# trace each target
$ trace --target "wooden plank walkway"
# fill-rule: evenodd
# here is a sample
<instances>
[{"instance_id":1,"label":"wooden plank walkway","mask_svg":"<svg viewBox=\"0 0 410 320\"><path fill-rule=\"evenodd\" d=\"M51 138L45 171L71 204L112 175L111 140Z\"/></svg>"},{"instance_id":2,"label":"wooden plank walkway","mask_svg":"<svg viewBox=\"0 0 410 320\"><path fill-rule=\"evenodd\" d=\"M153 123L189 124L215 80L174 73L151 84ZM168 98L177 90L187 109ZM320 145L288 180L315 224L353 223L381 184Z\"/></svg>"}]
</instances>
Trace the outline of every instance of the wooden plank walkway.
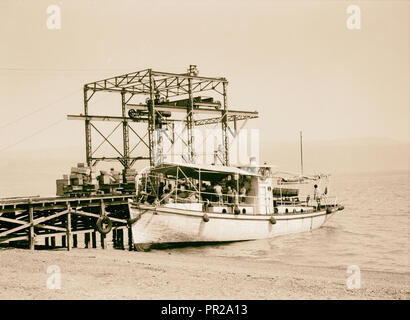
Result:
<instances>
[{"instance_id":1,"label":"wooden plank walkway","mask_svg":"<svg viewBox=\"0 0 410 320\"><path fill-rule=\"evenodd\" d=\"M104 248L111 247L125 249L124 240L131 251L133 247L131 231L128 221L129 217L128 200L133 195L105 195L79 198L68 198L62 197L42 198L38 197L24 198L0 199L0 245L19 246L23 245L32 250L43 248L54 248L63 247L69 250L73 247L95 248L99 247ZM112 230L106 234L98 232L96 224L97 220L103 217L108 217L112 224Z\"/></svg>"}]
</instances>

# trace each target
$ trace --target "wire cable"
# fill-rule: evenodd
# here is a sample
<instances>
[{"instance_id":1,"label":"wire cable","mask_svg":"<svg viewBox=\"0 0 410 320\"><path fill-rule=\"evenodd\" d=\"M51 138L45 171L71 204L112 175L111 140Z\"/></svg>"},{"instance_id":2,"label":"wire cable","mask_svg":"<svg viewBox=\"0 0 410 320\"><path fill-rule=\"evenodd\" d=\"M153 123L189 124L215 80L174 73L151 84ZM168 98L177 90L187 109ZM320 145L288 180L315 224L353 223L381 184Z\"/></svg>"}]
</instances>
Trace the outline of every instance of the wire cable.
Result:
<instances>
[{"instance_id":1,"label":"wire cable","mask_svg":"<svg viewBox=\"0 0 410 320\"><path fill-rule=\"evenodd\" d=\"M49 103L42 107L36 109L24 115L19 118L13 120L4 124L0 125L0 130L5 128L15 123L33 115L39 112L49 108L58 103L70 97L76 93L80 92L80 90L79 89L75 89L77 90L71 92L64 96L54 101Z\"/></svg>"},{"instance_id":2,"label":"wire cable","mask_svg":"<svg viewBox=\"0 0 410 320\"><path fill-rule=\"evenodd\" d=\"M64 121L65 119L65 117L61 119L48 125L47 126L42 128L27 136L26 136L19 140L1 149L0 148L0 152L4 151L13 147L39 134L56 125Z\"/></svg>"}]
</instances>

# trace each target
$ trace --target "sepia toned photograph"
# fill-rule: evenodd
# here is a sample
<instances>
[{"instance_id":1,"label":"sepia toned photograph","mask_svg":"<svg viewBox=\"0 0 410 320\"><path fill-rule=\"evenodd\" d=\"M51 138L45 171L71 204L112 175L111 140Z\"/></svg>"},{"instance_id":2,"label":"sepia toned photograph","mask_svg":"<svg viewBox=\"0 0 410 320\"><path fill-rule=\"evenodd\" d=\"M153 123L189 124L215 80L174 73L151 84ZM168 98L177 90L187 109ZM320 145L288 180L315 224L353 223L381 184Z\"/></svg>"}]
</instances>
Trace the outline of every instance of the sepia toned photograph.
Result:
<instances>
[{"instance_id":1,"label":"sepia toned photograph","mask_svg":"<svg viewBox=\"0 0 410 320\"><path fill-rule=\"evenodd\" d=\"M172 316L197 319L215 316L246 318L256 310L250 301L297 300L410 300L410 1L280 0L152 0L0 0L0 300L160 300L152 316L163 319Z\"/></svg>"}]
</instances>

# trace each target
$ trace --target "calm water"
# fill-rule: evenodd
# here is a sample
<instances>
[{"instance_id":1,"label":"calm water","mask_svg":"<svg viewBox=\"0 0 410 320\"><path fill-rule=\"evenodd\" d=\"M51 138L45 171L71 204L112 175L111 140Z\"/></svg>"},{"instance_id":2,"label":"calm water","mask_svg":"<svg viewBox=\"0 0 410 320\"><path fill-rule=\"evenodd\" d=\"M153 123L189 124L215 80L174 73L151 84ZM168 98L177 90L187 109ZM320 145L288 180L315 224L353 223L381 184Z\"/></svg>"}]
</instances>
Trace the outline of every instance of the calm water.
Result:
<instances>
[{"instance_id":1,"label":"calm water","mask_svg":"<svg viewBox=\"0 0 410 320\"><path fill-rule=\"evenodd\" d=\"M277 261L288 264L315 266L333 266L345 268L349 265L358 265L361 269L400 272L410 272L410 173L379 173L375 174L363 174L332 176L331 187L330 191L338 196L340 202L344 205L345 209L334 216L321 228L312 232L280 236L272 239L242 242L225 245L179 248L170 250L176 253L180 252L200 254L208 256L225 256L250 258L268 261Z\"/></svg>"}]
</instances>

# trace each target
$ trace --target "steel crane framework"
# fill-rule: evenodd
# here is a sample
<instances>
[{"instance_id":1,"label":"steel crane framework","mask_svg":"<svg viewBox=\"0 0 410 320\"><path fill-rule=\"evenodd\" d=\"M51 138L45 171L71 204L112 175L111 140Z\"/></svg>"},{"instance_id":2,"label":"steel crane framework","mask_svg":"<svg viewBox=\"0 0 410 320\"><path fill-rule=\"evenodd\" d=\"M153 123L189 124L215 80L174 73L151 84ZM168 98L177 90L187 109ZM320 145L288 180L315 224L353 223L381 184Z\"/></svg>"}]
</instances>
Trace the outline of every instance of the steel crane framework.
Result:
<instances>
[{"instance_id":1,"label":"steel crane framework","mask_svg":"<svg viewBox=\"0 0 410 320\"><path fill-rule=\"evenodd\" d=\"M81 120L85 121L86 159L88 166L93 166L100 161L119 161L123 166L125 170L132 167L137 160L149 160L151 166L156 164L156 156L155 152L158 139L155 133L160 126L168 123L172 131L176 122L182 123L184 127L184 136L172 135L174 138L170 140L173 145L177 139L182 139L188 150L184 158L186 162L195 163L195 153L193 139L193 130L195 126L203 126L221 123L222 141L222 151L218 158L222 165L229 165L229 135L235 136L237 132L237 121L258 118L258 112L232 110L228 109L227 89L228 81L224 78L205 77L199 76L195 65L191 65L186 73L181 74L155 71L151 69L143 70L113 77L90 83L84 84L84 114L78 115L68 115L68 120ZM89 103L96 93L101 91L121 94L121 116L93 115L89 113ZM122 146L110 140L110 135L105 135L100 131L95 123L99 121L109 121L120 122L114 130L122 127ZM95 156L91 129L103 137L102 143L108 143L119 156ZM145 154L131 155L137 145L145 145ZM212 94L221 100L205 99L200 98L203 93ZM145 136L137 133L134 126L146 126ZM136 104L131 100L138 95L145 99L145 103ZM184 114L182 118L176 119L174 113ZM232 122L234 124L233 129L228 124ZM203 114L208 116L203 118Z\"/></svg>"}]
</instances>

